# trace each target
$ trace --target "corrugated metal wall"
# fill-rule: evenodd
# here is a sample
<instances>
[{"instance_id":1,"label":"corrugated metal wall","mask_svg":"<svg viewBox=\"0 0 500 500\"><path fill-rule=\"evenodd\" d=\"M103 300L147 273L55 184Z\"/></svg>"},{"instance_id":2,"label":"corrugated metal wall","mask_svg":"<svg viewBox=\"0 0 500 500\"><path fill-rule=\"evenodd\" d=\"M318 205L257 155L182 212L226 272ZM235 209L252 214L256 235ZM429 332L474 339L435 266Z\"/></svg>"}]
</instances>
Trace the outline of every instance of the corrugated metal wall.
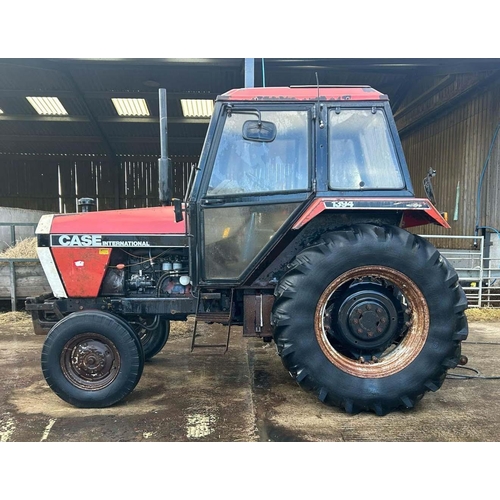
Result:
<instances>
[{"instance_id":1,"label":"corrugated metal wall","mask_svg":"<svg viewBox=\"0 0 500 500\"><path fill-rule=\"evenodd\" d=\"M59 158L28 156L24 159L0 157L0 178L7 182L0 182L0 206L4 206L48 211L56 213L68 213L77 211L77 200L82 197L90 197L96 200L98 210L154 206L158 206L158 165L156 159L123 159L115 166L104 159L86 158ZM173 196L182 198L185 192L191 170L197 163L197 158L181 158L173 158Z\"/></svg>"},{"instance_id":2,"label":"corrugated metal wall","mask_svg":"<svg viewBox=\"0 0 500 500\"><path fill-rule=\"evenodd\" d=\"M416 228L420 234L439 234L474 235L478 182L488 153L495 129L500 121L500 86L497 85L462 103L444 116L405 137L402 142L414 187L417 196L425 196L422 181L430 168L436 169L437 175L433 180L438 210L448 212L451 231L432 225ZM481 204L481 224L500 228L499 196L500 184L500 135L494 149L483 184ZM448 240L445 244L450 248L461 246L459 242Z\"/></svg>"}]
</instances>

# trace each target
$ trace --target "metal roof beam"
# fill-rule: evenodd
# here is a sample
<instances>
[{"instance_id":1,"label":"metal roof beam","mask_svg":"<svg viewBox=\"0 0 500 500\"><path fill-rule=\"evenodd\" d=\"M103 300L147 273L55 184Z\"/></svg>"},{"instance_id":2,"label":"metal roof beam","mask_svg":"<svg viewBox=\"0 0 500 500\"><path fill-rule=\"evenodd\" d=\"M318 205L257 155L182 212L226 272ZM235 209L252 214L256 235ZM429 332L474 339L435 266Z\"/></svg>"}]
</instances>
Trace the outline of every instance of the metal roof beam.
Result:
<instances>
[{"instance_id":1,"label":"metal roof beam","mask_svg":"<svg viewBox=\"0 0 500 500\"><path fill-rule=\"evenodd\" d=\"M101 123L150 123L159 124L159 117L155 116L145 117L136 117L114 116L101 116L96 119ZM167 121L169 125L170 124L207 124L210 122L210 118L195 118L173 117L169 117Z\"/></svg>"},{"instance_id":2,"label":"metal roof beam","mask_svg":"<svg viewBox=\"0 0 500 500\"><path fill-rule=\"evenodd\" d=\"M64 115L51 116L47 115L8 115L0 114L0 122L5 121L35 122L90 122L90 119L85 115L74 116Z\"/></svg>"},{"instance_id":3,"label":"metal roof beam","mask_svg":"<svg viewBox=\"0 0 500 500\"><path fill-rule=\"evenodd\" d=\"M419 78L413 73L409 73L397 88L390 100L390 102L393 114L399 109L402 103L409 93L411 89Z\"/></svg>"},{"instance_id":4,"label":"metal roof beam","mask_svg":"<svg viewBox=\"0 0 500 500\"><path fill-rule=\"evenodd\" d=\"M396 112L394 116L395 121L399 119L416 108L421 104L435 95L439 92L453 83L456 79L456 75L450 75L443 78L436 84L418 96L402 109Z\"/></svg>"},{"instance_id":5,"label":"metal roof beam","mask_svg":"<svg viewBox=\"0 0 500 500\"><path fill-rule=\"evenodd\" d=\"M78 98L82 96L87 99L100 99L123 98L143 98L158 99L158 92L142 91L84 91L80 92L69 90L58 90L48 89L44 90L36 89L27 89L23 90L17 89L0 89L0 97L7 97L45 96L50 97L73 98ZM214 92L190 90L184 91L167 91L167 99L215 99L219 94Z\"/></svg>"},{"instance_id":6,"label":"metal roof beam","mask_svg":"<svg viewBox=\"0 0 500 500\"><path fill-rule=\"evenodd\" d=\"M474 97L479 93L484 91L492 85L498 84L500 80L500 70L496 72L465 89L457 89L454 95L452 95L446 100L442 101L435 107L425 112L416 118L411 122L405 125L399 129L399 134L401 138L405 137L409 134L415 132L425 126L457 108L461 104L465 101Z\"/></svg>"},{"instance_id":7,"label":"metal roof beam","mask_svg":"<svg viewBox=\"0 0 500 500\"><path fill-rule=\"evenodd\" d=\"M0 121L42 122L84 122L88 123L92 120L86 115L62 115L58 116L36 115L10 115L0 114ZM138 124L142 123L159 124L159 119L155 116L148 116L144 117L138 116L131 117L125 116L97 116L96 119L99 123L134 123ZM209 124L210 118L193 118L171 117L167 119L169 124Z\"/></svg>"},{"instance_id":8,"label":"metal roof beam","mask_svg":"<svg viewBox=\"0 0 500 500\"><path fill-rule=\"evenodd\" d=\"M102 138L98 136L81 136L27 135L2 135L0 138L0 142L24 142L28 143L37 142L53 142L98 143L102 143ZM159 143L161 139L153 137L109 137L109 141L114 144L118 143L151 144ZM169 137L169 142L181 144L202 144L205 138L201 137Z\"/></svg>"},{"instance_id":9,"label":"metal roof beam","mask_svg":"<svg viewBox=\"0 0 500 500\"><path fill-rule=\"evenodd\" d=\"M97 136L58 136L52 135L48 136L40 135L0 135L0 142L24 142L28 143L37 142L64 142L87 143L102 143L102 138Z\"/></svg>"},{"instance_id":10,"label":"metal roof beam","mask_svg":"<svg viewBox=\"0 0 500 500\"><path fill-rule=\"evenodd\" d=\"M297 70L319 70L323 69L366 72L376 72L380 74L404 74L410 71L417 71L420 76L443 75L486 71L500 68L500 60L492 58L452 58L428 59L420 59L266 59L266 67L268 71Z\"/></svg>"},{"instance_id":11,"label":"metal roof beam","mask_svg":"<svg viewBox=\"0 0 500 500\"><path fill-rule=\"evenodd\" d=\"M68 65L77 66L86 65L84 66L93 65L100 66L104 65L138 66L162 66L166 67L179 66L207 66L211 67L237 69L245 58L145 58L141 59L125 58L66 58L64 59L47 59L50 61L61 61Z\"/></svg>"}]
</instances>

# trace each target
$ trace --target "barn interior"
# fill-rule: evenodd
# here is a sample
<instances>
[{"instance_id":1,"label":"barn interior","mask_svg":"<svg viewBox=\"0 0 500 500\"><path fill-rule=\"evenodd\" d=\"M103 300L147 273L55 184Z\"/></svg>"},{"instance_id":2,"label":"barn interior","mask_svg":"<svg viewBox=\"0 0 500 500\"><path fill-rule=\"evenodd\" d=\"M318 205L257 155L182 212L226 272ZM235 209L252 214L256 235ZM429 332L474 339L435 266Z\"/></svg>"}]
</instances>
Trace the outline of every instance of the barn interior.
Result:
<instances>
[{"instance_id":1,"label":"barn interior","mask_svg":"<svg viewBox=\"0 0 500 500\"><path fill-rule=\"evenodd\" d=\"M440 240L437 245L449 249L479 252L477 257L500 258L499 231L500 225L500 146L497 137L500 124L500 58L429 58L261 59L227 58L143 59L9 58L0 60L0 177L5 180L0 185L1 224L37 222L41 212L62 213L79 211L78 200L83 197L94 198L97 210L158 206L158 160L160 152L158 89L167 89L168 153L173 165L173 195L180 198L184 196L191 170L197 165L207 129L214 99L230 89L248 86L333 85L368 85L389 96L417 197L424 196L422 181L431 168L435 170L434 189L438 210L448 213L451 231L429 226L418 229L422 234L454 237ZM477 246L476 234L484 238L485 245ZM2 234L12 235L12 228L1 227ZM468 254L468 268L477 267Z\"/></svg>"}]
</instances>

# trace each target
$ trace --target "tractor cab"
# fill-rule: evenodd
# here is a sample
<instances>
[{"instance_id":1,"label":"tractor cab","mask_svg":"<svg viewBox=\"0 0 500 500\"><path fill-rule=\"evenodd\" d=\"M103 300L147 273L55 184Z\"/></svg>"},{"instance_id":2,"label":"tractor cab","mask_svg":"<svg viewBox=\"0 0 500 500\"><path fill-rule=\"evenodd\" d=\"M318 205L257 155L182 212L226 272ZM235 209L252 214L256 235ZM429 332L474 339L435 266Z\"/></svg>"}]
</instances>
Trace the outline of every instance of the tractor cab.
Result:
<instances>
[{"instance_id":1,"label":"tractor cab","mask_svg":"<svg viewBox=\"0 0 500 500\"><path fill-rule=\"evenodd\" d=\"M345 219L348 209L368 208L374 199L391 198L383 207L372 206L380 210L392 209L392 213L383 215L383 219L399 226L405 213L401 201L413 197L412 185L387 97L367 86L351 87L314 87L243 89L229 92L218 98L201 157L197 176L188 199L190 228L194 236L192 250L196 255L192 272L195 282L201 284L250 284L247 280L266 265L264 257L288 235L300 216L315 199L324 200L341 209Z\"/></svg>"}]
</instances>

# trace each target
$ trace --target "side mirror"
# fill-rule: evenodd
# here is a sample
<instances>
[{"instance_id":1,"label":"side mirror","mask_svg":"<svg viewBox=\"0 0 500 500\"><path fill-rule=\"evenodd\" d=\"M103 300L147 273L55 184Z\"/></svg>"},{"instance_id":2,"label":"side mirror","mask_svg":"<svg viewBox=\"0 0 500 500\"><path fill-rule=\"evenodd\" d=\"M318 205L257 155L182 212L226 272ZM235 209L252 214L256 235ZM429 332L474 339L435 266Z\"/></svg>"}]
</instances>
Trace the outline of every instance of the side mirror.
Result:
<instances>
[{"instance_id":1,"label":"side mirror","mask_svg":"<svg viewBox=\"0 0 500 500\"><path fill-rule=\"evenodd\" d=\"M433 205L436 205L436 201L435 199L434 192L431 180L431 178L435 176L437 171L431 168L430 168L428 173L426 177L424 178L423 182L424 190L428 199L430 200Z\"/></svg>"},{"instance_id":2,"label":"side mirror","mask_svg":"<svg viewBox=\"0 0 500 500\"><path fill-rule=\"evenodd\" d=\"M243 138L250 141L263 142L272 142L276 137L276 125L272 122L257 120L247 120L243 125L242 132Z\"/></svg>"}]
</instances>

